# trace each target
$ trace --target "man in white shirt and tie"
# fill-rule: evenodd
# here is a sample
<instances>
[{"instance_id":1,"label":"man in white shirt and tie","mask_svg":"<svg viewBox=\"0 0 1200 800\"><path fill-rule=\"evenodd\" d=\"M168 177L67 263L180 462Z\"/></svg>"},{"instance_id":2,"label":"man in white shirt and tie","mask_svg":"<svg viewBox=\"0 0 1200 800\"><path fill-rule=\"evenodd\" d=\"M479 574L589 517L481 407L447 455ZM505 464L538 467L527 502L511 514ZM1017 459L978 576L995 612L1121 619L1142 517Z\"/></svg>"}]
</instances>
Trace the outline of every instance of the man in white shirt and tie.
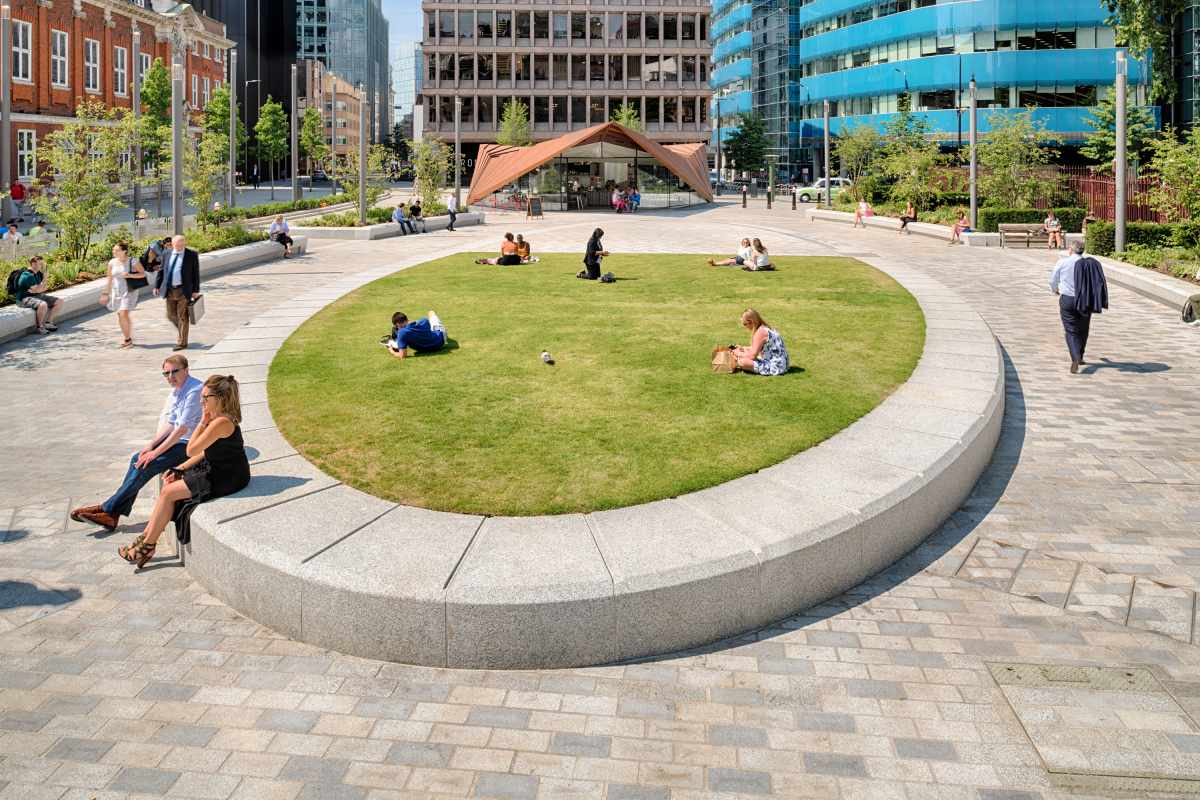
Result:
<instances>
[{"instance_id":1,"label":"man in white shirt and tie","mask_svg":"<svg viewBox=\"0 0 1200 800\"><path fill-rule=\"evenodd\" d=\"M177 343L173 349L177 351L187 349L190 319L188 309L190 302L199 297L200 289L198 254L195 250L186 248L185 236L177 235L172 238L171 249L164 254L162 269L156 273L154 294L164 296L167 318L177 328Z\"/></svg>"},{"instance_id":2,"label":"man in white shirt and tie","mask_svg":"<svg viewBox=\"0 0 1200 800\"><path fill-rule=\"evenodd\" d=\"M1080 240L1071 242L1069 254L1058 261L1050 276L1049 287L1052 292L1059 296L1059 311L1071 360L1070 373L1077 373L1080 365L1082 364L1090 327L1090 314L1077 311L1075 301L1076 290L1075 283L1075 265L1083 257L1084 243Z\"/></svg>"}]
</instances>

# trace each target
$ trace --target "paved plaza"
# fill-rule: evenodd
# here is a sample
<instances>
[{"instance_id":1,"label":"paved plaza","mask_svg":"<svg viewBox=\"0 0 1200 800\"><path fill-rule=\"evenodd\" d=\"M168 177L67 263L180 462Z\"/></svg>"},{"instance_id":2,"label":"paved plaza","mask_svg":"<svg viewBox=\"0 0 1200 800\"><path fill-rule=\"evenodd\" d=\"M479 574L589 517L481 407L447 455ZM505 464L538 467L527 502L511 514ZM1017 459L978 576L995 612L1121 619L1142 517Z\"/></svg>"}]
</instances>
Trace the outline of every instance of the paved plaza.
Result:
<instances>
[{"instance_id":1,"label":"paved plaza","mask_svg":"<svg viewBox=\"0 0 1200 800\"><path fill-rule=\"evenodd\" d=\"M1176 311L1111 285L1111 310L1094 321L1086 368L1071 376L1055 300L1046 290L1050 253L953 247L926 238L806 221L786 206L743 208L727 202L712 208L657 215L555 214L528 224L521 215L492 215L483 227L372 242L313 241L306 255L206 280L208 316L192 335L194 356L268 308L349 274L385 265L405 266L458 251L492 251L505 230L525 233L537 252L578 251L598 224L612 252L724 252L743 235L758 236L778 255L846 255L920 270L957 291L989 323L1004 348L1008 381L1004 426L993 462L961 509L912 555L839 598L749 636L635 664L520 672L443 670L352 658L289 640L240 616L204 592L166 551L139 575L112 552L142 527L153 497L144 491L130 525L112 534L68 521L67 509L111 494L132 452L151 434L165 388L157 370L174 339L160 303L146 300L134 314L136 349L120 351L116 321L106 313L66 324L58 334L0 346L0 614L0 800L158 798L325 799L459 797L536 798L974 798L998 800L1069 797L1195 796L1200 790L1200 442L1195 421L1200 393L1200 330L1180 325ZM246 403L265 398L265 369L238 373Z\"/></svg>"}]
</instances>

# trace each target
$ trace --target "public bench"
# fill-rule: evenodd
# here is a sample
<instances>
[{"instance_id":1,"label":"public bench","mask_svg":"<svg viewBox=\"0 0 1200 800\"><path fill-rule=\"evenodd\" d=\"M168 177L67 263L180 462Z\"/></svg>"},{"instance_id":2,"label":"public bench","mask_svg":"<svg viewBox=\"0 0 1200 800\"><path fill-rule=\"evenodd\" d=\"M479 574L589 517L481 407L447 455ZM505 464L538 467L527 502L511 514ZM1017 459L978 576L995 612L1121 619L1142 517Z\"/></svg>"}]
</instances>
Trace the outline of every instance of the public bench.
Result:
<instances>
[{"instance_id":1,"label":"public bench","mask_svg":"<svg viewBox=\"0 0 1200 800\"><path fill-rule=\"evenodd\" d=\"M1010 247L1010 242L1023 243L1027 249L1034 244L1047 245L1050 238L1041 223L1001 223L998 225L1002 247Z\"/></svg>"}]
</instances>

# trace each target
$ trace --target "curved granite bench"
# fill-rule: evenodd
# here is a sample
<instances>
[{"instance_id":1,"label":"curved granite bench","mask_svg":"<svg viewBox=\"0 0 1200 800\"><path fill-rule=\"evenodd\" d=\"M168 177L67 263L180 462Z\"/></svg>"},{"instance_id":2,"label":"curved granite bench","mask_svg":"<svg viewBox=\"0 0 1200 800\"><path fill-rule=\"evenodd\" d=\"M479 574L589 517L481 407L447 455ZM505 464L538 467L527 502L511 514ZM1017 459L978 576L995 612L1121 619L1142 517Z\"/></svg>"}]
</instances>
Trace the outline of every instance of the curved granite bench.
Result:
<instances>
[{"instance_id":1,"label":"curved granite bench","mask_svg":"<svg viewBox=\"0 0 1200 800\"><path fill-rule=\"evenodd\" d=\"M874 410L824 443L766 469L703 491L618 510L544 517L487 517L438 512L386 502L341 484L300 457L276 430L265 402L266 367L288 334L330 301L396 269L396 265L350 277L272 309L198 359L194 372L231 371L246 382L244 429L254 464L252 483L245 492L198 507L186 567L211 593L249 617L295 639L364 657L438 666L481 668L561 667L602 663L689 648L760 627L833 597L886 567L923 540L958 508L991 458L1003 416L1004 373L1000 350L988 326L953 291L901 265L875 262L916 296L927 319L925 350L912 378Z\"/></svg>"}]
</instances>

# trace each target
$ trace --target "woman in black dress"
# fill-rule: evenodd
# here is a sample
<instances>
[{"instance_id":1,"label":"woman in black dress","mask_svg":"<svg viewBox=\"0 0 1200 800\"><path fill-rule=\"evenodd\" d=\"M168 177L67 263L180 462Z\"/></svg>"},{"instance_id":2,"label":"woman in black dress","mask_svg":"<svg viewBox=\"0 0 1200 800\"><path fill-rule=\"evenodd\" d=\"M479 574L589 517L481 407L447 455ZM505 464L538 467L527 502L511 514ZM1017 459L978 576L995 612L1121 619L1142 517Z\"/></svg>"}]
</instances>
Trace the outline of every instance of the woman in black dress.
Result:
<instances>
[{"instance_id":1,"label":"woman in black dress","mask_svg":"<svg viewBox=\"0 0 1200 800\"><path fill-rule=\"evenodd\" d=\"M601 239L604 234L602 229L596 228L587 243L584 258L585 270L579 272L577 277L584 279L594 280L599 279L601 275L600 270L601 258L610 255L608 251L603 249Z\"/></svg>"},{"instance_id":2,"label":"woman in black dress","mask_svg":"<svg viewBox=\"0 0 1200 800\"><path fill-rule=\"evenodd\" d=\"M238 383L232 375L212 375L203 384L201 395L203 415L187 444L188 459L164 475L164 484L143 533L128 546L118 548L118 555L140 568L153 556L158 538L174 515L178 503L199 503L238 492L249 484L250 472L239 424L241 419L240 399Z\"/></svg>"}]
</instances>

